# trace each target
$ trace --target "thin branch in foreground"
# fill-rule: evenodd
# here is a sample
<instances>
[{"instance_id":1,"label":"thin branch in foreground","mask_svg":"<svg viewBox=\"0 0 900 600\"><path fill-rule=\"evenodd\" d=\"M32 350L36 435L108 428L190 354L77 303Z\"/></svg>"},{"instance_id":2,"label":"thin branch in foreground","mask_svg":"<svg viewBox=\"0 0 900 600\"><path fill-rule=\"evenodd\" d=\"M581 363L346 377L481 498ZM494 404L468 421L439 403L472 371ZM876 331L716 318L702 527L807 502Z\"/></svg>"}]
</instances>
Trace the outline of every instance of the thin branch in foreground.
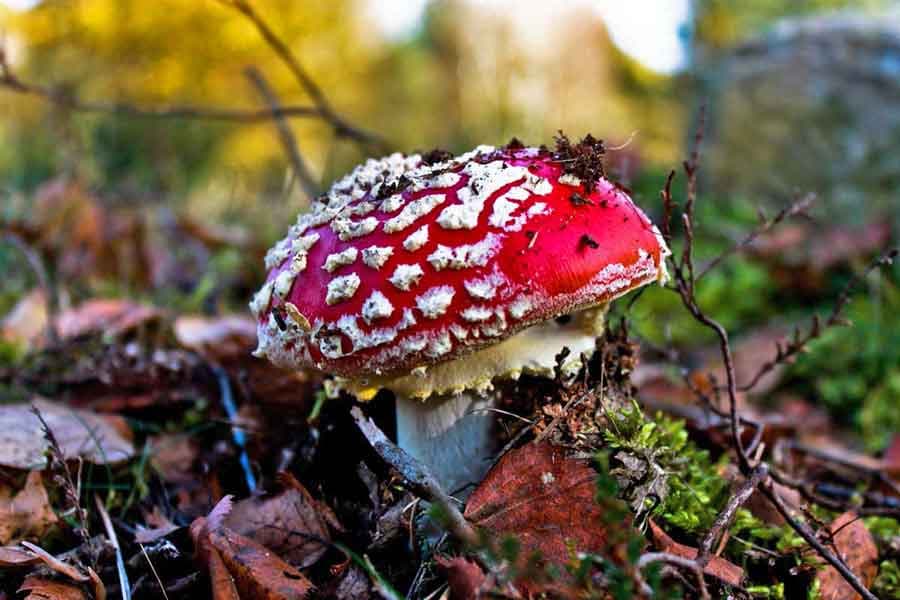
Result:
<instances>
[{"instance_id":1,"label":"thin branch in foreground","mask_svg":"<svg viewBox=\"0 0 900 600\"><path fill-rule=\"evenodd\" d=\"M315 198L319 193L319 187L309 170L300 152L295 138L286 119L278 117L274 121L280 140L292 165L294 173L300 182L305 192L309 198ZM244 70L247 77L273 112L280 110L280 103L277 96L260 71L252 66Z\"/></svg>"},{"instance_id":2,"label":"thin branch in foreground","mask_svg":"<svg viewBox=\"0 0 900 600\"><path fill-rule=\"evenodd\" d=\"M378 455L388 464L401 474L412 492L426 500L433 503L443 512L449 531L458 539L469 546L478 542L478 535L456 506L454 501L441 487L437 481L420 462L390 441L371 419L365 417L359 407L352 407L351 413L358 427Z\"/></svg>"}]
</instances>

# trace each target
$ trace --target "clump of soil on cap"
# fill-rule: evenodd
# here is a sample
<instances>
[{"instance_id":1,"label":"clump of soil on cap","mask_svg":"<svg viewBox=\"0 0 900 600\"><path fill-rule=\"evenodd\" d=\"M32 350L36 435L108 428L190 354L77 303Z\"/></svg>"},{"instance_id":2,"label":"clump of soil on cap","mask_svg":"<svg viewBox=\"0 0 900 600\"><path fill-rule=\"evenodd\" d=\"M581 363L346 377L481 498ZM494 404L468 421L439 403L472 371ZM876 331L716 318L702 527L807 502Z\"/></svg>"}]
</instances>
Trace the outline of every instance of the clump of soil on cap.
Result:
<instances>
[{"instance_id":1,"label":"clump of soil on cap","mask_svg":"<svg viewBox=\"0 0 900 600\"><path fill-rule=\"evenodd\" d=\"M591 134L587 134L578 143L572 143L565 133L559 130L559 135L555 137L556 148L554 154L554 159L563 165L564 173L578 177L582 182L583 188L587 194L595 188L596 184L605 174L603 158L606 152L604 142L595 138Z\"/></svg>"},{"instance_id":2,"label":"clump of soil on cap","mask_svg":"<svg viewBox=\"0 0 900 600\"><path fill-rule=\"evenodd\" d=\"M448 161L454 158L454 155L449 151L439 148L433 148L432 150L422 153L422 164L429 166Z\"/></svg>"}]
</instances>

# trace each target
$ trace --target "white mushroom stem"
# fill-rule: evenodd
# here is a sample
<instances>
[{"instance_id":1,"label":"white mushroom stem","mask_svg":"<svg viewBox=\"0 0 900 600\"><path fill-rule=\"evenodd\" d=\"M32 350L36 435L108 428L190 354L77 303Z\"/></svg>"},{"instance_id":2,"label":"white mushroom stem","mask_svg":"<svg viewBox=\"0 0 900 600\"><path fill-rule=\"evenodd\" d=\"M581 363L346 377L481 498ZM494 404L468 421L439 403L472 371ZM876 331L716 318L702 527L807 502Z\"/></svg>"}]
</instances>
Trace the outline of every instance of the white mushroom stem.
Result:
<instances>
[{"instance_id":1,"label":"white mushroom stem","mask_svg":"<svg viewBox=\"0 0 900 600\"><path fill-rule=\"evenodd\" d=\"M553 378L557 356L565 346L571 351L562 363L563 374L575 375L580 369L582 353L591 354L602 331L606 305L574 313L569 321L563 324L551 321L536 325L501 342L460 358L394 378L343 382L344 388L362 398L371 397L378 388L387 388L393 391L397 400L398 445L425 464L448 493L458 492L480 481L488 469L497 450L492 428L496 414L492 410L494 397L493 382L497 380L515 380L523 373Z\"/></svg>"},{"instance_id":2,"label":"white mushroom stem","mask_svg":"<svg viewBox=\"0 0 900 600\"><path fill-rule=\"evenodd\" d=\"M494 419L490 409L493 405L493 394L467 390L442 399L430 399L426 402L398 396L396 407L398 445L425 464L447 493L466 495L468 484L477 484L483 477L490 465L496 451L492 429Z\"/></svg>"}]
</instances>

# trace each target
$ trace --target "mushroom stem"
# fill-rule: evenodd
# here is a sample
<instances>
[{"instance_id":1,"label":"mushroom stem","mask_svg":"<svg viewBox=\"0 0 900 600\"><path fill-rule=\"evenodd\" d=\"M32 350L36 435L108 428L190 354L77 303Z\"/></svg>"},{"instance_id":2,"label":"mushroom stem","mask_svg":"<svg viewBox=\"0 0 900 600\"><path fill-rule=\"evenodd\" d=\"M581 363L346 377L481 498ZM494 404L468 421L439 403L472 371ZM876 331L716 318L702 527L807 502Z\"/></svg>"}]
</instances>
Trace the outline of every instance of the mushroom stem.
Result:
<instances>
[{"instance_id":1,"label":"mushroom stem","mask_svg":"<svg viewBox=\"0 0 900 600\"><path fill-rule=\"evenodd\" d=\"M493 394L467 390L438 399L433 398L426 402L398 395L396 408L398 445L426 464L446 492L450 494L461 492L470 484L477 484L488 470L496 450L492 433L493 417L490 409L493 405Z\"/></svg>"}]
</instances>

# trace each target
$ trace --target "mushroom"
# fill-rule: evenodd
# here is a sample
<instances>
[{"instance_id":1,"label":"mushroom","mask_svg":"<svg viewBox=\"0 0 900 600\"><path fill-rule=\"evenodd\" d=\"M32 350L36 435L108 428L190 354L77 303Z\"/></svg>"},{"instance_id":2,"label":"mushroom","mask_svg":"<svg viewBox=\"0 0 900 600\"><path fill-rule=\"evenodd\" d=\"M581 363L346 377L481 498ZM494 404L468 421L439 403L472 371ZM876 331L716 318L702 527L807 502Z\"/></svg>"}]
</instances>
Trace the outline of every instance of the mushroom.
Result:
<instances>
[{"instance_id":1,"label":"mushroom","mask_svg":"<svg viewBox=\"0 0 900 600\"><path fill-rule=\"evenodd\" d=\"M500 148L482 146L455 159L439 152L424 156L396 154L360 165L314 202L266 256L268 280L250 304L258 321L259 355L285 367L312 367L337 375L339 385L363 401L384 387L397 397L397 444L425 463L450 493L481 479L495 450L491 435L494 382L527 373L553 377L555 366L572 375L581 368L582 353L591 353L602 330L606 306L611 300L645 284L664 279L667 248L657 229L621 188L602 177L601 144L589 136L580 144L559 143L556 150L527 148L515 142ZM570 350L559 366L556 358L564 347Z\"/></svg>"}]
</instances>

